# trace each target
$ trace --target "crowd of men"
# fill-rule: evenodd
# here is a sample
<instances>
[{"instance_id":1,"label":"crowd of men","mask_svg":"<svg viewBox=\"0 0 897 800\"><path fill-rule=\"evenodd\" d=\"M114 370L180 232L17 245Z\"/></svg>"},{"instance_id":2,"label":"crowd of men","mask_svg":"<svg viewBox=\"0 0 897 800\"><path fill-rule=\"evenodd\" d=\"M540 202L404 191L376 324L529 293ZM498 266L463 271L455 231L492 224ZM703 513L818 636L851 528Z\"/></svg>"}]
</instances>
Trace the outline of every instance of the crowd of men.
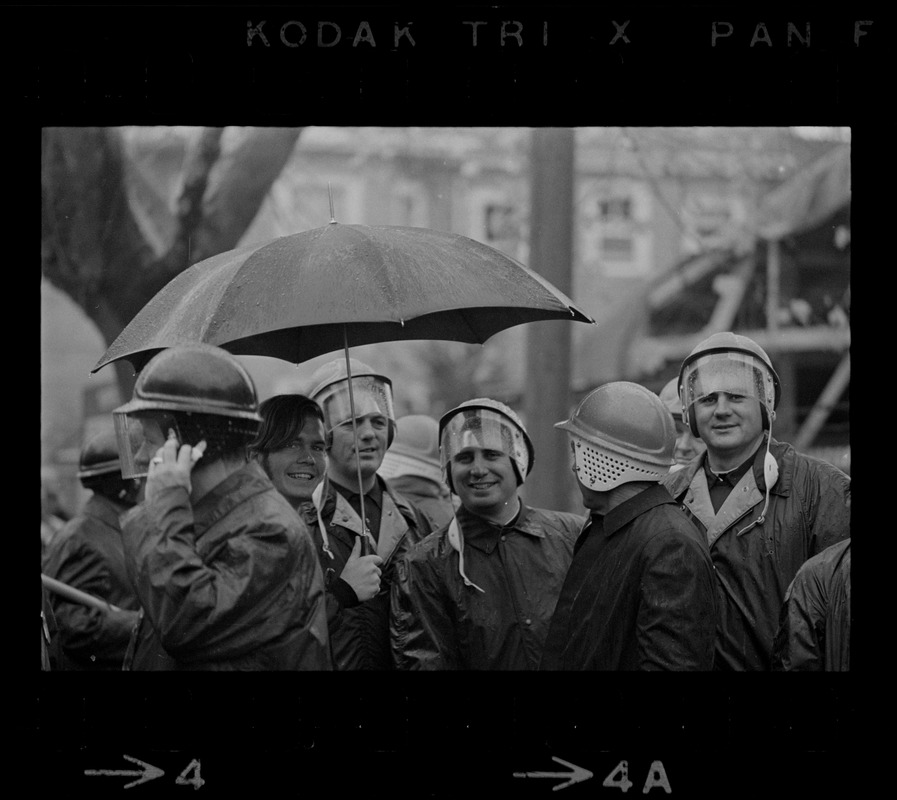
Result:
<instances>
[{"instance_id":1,"label":"crowd of men","mask_svg":"<svg viewBox=\"0 0 897 800\"><path fill-rule=\"evenodd\" d=\"M631 381L607 383L590 392L556 428L570 446L571 477L581 493L583 513L527 506L520 494L537 457L525 424L514 410L493 398L471 398L436 419L419 414L396 418L391 380L355 359L336 358L313 373L306 393L278 395L259 403L251 376L234 356L211 345L183 345L162 350L139 372L131 400L113 412L111 430L85 443L78 476L91 495L79 512L54 531L42 526L42 670L585 670L752 671L849 669L850 605L850 476L772 437L781 386L769 356L749 338L726 331L702 341L683 362L679 375L658 395Z\"/></svg>"}]
</instances>

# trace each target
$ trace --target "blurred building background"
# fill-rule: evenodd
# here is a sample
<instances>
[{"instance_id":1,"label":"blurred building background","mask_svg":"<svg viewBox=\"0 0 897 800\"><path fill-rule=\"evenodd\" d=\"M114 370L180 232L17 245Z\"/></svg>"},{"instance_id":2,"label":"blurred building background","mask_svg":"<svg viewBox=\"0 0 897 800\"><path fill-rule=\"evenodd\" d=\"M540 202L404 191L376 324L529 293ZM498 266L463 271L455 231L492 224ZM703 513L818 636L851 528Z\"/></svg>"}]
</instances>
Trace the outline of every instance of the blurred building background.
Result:
<instances>
[{"instance_id":1,"label":"blurred building background","mask_svg":"<svg viewBox=\"0 0 897 800\"><path fill-rule=\"evenodd\" d=\"M570 297L597 320L598 326L571 325L571 401L604 382L633 379L658 392L693 346L712 331L731 329L755 338L770 354L785 387L774 434L849 470L850 146L846 129L651 127L575 129L573 249ZM530 265L531 128L349 128L305 127L289 160L240 243L247 244L323 225L333 216L342 223L426 227L459 233L491 245ZM41 279L41 475L56 483L63 505L74 509L80 502L80 488L74 478L81 440L120 401L113 374L88 374L107 347L84 314L68 297ZM503 332L482 346L445 342L386 343L353 349L353 355L393 378L398 414L427 413L436 416L467 397L488 395L522 408L527 391L525 326ZM131 128L121 130L134 168L131 185L143 208L174 201L185 151L197 128ZM301 391L314 367L338 353L298 365L245 356L263 398L282 391ZM166 239L149 211L140 221L148 241Z\"/></svg>"}]
</instances>

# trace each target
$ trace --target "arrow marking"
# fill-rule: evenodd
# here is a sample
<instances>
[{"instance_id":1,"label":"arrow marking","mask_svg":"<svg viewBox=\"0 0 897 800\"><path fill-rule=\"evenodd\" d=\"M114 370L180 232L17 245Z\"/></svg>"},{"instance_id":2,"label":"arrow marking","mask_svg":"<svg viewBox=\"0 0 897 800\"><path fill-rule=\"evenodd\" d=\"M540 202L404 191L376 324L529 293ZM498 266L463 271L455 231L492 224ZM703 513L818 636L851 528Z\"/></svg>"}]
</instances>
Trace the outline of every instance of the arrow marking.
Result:
<instances>
[{"instance_id":1,"label":"arrow marking","mask_svg":"<svg viewBox=\"0 0 897 800\"><path fill-rule=\"evenodd\" d=\"M130 788L144 782L149 781L164 775L164 771L158 768L132 757L123 754L123 758L138 764L144 768L141 770L85 770L84 774L90 776L140 776L138 780L132 782L124 786L125 789Z\"/></svg>"},{"instance_id":2,"label":"arrow marking","mask_svg":"<svg viewBox=\"0 0 897 800\"><path fill-rule=\"evenodd\" d=\"M572 772L548 772L544 771L528 772L517 772L513 773L513 777L520 778L567 778L565 782L557 785L552 788L554 792L580 782L589 779L593 777L593 773L569 762L563 760L557 757L551 757L556 762L562 764L572 770Z\"/></svg>"}]
</instances>

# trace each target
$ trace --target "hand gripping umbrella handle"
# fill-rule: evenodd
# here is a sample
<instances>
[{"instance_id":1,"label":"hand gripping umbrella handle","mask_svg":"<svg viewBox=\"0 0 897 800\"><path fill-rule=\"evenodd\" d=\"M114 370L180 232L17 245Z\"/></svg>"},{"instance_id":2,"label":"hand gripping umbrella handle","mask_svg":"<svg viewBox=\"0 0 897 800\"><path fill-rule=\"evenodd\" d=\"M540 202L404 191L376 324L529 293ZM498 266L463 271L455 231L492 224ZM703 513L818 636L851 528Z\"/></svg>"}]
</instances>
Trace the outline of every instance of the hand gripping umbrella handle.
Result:
<instances>
[{"instance_id":1,"label":"hand gripping umbrella handle","mask_svg":"<svg viewBox=\"0 0 897 800\"><path fill-rule=\"evenodd\" d=\"M119 611L120 609L104 600L82 591L55 579L41 572L41 577L43 585L49 590L71 601L104 611Z\"/></svg>"}]
</instances>

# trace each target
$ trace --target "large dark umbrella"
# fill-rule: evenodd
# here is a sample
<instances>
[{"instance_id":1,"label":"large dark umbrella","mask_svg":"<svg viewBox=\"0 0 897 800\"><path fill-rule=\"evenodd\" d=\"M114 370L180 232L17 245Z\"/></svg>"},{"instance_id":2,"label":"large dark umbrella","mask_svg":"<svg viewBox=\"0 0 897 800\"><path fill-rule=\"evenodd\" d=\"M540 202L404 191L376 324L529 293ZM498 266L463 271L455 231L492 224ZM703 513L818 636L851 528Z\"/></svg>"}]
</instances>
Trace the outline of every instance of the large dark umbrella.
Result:
<instances>
[{"instance_id":1,"label":"large dark umbrella","mask_svg":"<svg viewBox=\"0 0 897 800\"><path fill-rule=\"evenodd\" d=\"M237 355L264 355L295 363L344 348L348 367L348 347L387 341L433 339L481 344L497 332L524 323L554 319L594 323L593 319L542 277L500 251L466 237L430 229L405 227L348 225L333 221L325 226L228 251L195 264L176 276L147 303L106 351L92 371L126 358L138 371L160 350L177 344L203 342L217 345Z\"/></svg>"},{"instance_id":2,"label":"large dark umbrella","mask_svg":"<svg viewBox=\"0 0 897 800\"><path fill-rule=\"evenodd\" d=\"M157 351L180 343L203 342L217 345L237 355L266 355L297 363L346 347L386 341L429 339L482 343L499 331L528 322L556 319L595 322L549 282L500 251L463 236L424 228L332 224L229 251L197 263L176 276L145 305L107 350L92 371L125 358L139 371Z\"/></svg>"}]
</instances>

